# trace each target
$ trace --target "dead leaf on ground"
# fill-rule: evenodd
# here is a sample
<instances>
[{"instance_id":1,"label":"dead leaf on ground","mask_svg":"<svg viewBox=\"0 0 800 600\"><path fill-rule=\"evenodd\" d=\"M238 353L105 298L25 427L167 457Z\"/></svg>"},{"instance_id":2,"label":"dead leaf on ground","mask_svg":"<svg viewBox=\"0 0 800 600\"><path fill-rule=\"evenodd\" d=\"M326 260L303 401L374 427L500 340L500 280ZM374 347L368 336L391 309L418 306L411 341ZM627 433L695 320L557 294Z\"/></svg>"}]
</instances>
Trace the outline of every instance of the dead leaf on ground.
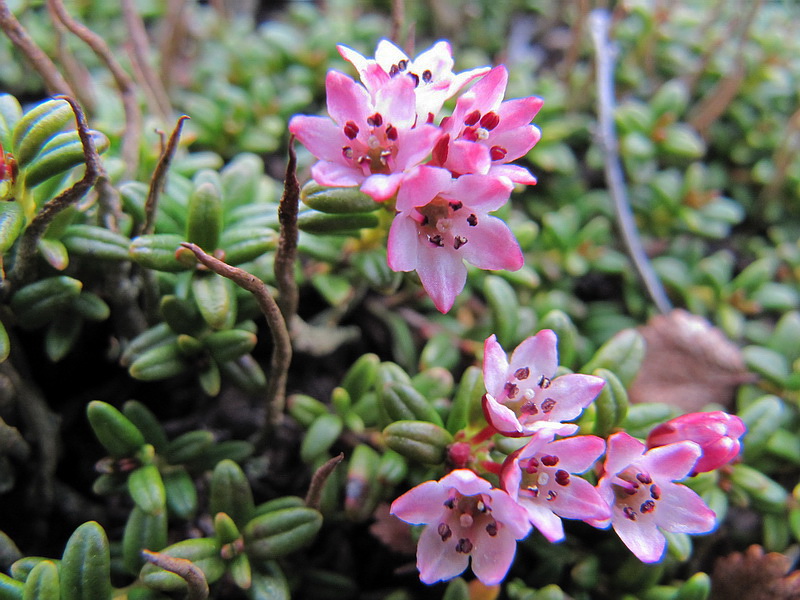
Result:
<instances>
[{"instance_id":1,"label":"dead leaf on ground","mask_svg":"<svg viewBox=\"0 0 800 600\"><path fill-rule=\"evenodd\" d=\"M795 570L789 573L792 561L786 556L777 552L765 553L761 546L752 545L744 553L738 552L717 559L712 574L712 590L710 600L728 600L734 598L740 598L750 600L800 600L800 571Z\"/></svg>"},{"instance_id":2,"label":"dead leaf on ground","mask_svg":"<svg viewBox=\"0 0 800 600\"><path fill-rule=\"evenodd\" d=\"M375 521L370 527L370 533L379 540L391 550L401 554L409 554L413 555L416 551L416 545L411 536L411 526L389 513L390 508L389 504L383 503L376 508L374 515Z\"/></svg>"},{"instance_id":3,"label":"dead leaf on ground","mask_svg":"<svg viewBox=\"0 0 800 600\"><path fill-rule=\"evenodd\" d=\"M642 366L628 393L633 403L660 402L675 406L683 412L695 412L711 402L732 409L736 387L753 378L747 370L740 349L719 330L705 319L681 309L676 309L665 315L654 316L640 331L646 342L646 352Z\"/></svg>"}]
</instances>

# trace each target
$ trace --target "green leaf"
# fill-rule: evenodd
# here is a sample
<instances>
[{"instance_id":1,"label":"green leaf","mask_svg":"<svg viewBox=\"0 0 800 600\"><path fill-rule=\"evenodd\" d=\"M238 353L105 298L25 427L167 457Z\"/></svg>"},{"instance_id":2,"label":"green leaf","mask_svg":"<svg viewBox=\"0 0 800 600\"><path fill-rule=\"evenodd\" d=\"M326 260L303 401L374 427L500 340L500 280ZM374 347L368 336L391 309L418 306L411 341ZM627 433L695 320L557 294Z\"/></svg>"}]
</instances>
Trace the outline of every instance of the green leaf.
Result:
<instances>
[{"instance_id":1,"label":"green leaf","mask_svg":"<svg viewBox=\"0 0 800 600\"><path fill-rule=\"evenodd\" d=\"M197 491L194 482L187 472L185 468L181 467L171 468L161 475L162 477L165 489L167 506L170 514L182 519L191 519L195 514L197 510Z\"/></svg>"},{"instance_id":2,"label":"green leaf","mask_svg":"<svg viewBox=\"0 0 800 600\"><path fill-rule=\"evenodd\" d=\"M68 227L60 239L70 253L75 255L106 260L124 261L129 259L130 240L125 236L102 227L84 224L75 224Z\"/></svg>"},{"instance_id":3,"label":"green leaf","mask_svg":"<svg viewBox=\"0 0 800 600\"><path fill-rule=\"evenodd\" d=\"M59 600L61 594L58 569L54 561L47 560L43 560L32 569L25 582L23 594L22 596L23 600Z\"/></svg>"},{"instance_id":4,"label":"green leaf","mask_svg":"<svg viewBox=\"0 0 800 600\"><path fill-rule=\"evenodd\" d=\"M87 415L93 431L100 442L113 458L133 457L145 444L145 440L138 428L124 415L111 405L100 401L91 401L87 407Z\"/></svg>"},{"instance_id":5,"label":"green leaf","mask_svg":"<svg viewBox=\"0 0 800 600\"><path fill-rule=\"evenodd\" d=\"M203 182L196 187L189 199L186 234L188 241L196 244L210 254L218 247L223 222L222 201L219 190L212 182Z\"/></svg>"},{"instance_id":6,"label":"green leaf","mask_svg":"<svg viewBox=\"0 0 800 600\"><path fill-rule=\"evenodd\" d=\"M6 151L13 151L18 165L22 169L40 152L44 145L64 127L74 116L71 106L63 99L44 101L25 113L14 126L12 137L12 147Z\"/></svg>"},{"instance_id":7,"label":"green leaf","mask_svg":"<svg viewBox=\"0 0 800 600\"><path fill-rule=\"evenodd\" d=\"M599 348L591 359L579 371L584 372L591 372L599 368L604 368L614 372L625 387L629 386L638 372L644 357L645 345L643 336L636 329L626 329L618 333Z\"/></svg>"},{"instance_id":8,"label":"green leaf","mask_svg":"<svg viewBox=\"0 0 800 600\"><path fill-rule=\"evenodd\" d=\"M24 180L27 188L33 188L51 178L64 173L72 168L85 163L84 148L77 131L71 131L54 136L24 170ZM96 149L98 153L102 153L110 147L110 140L102 133L92 130L90 133Z\"/></svg>"},{"instance_id":9,"label":"green leaf","mask_svg":"<svg viewBox=\"0 0 800 600\"><path fill-rule=\"evenodd\" d=\"M313 541L322 525L322 516L317 510L307 507L296 507L269 512L251 520L244 529L245 546L247 555L260 560L267 560L281 558L298 550L308 545Z\"/></svg>"},{"instance_id":10,"label":"green leaf","mask_svg":"<svg viewBox=\"0 0 800 600\"><path fill-rule=\"evenodd\" d=\"M360 191L358 187L331 187L318 184L312 180L305 184L301 190L300 198L302 202L311 208L324 213L337 214L367 213L381 208L381 203L377 202L370 196Z\"/></svg>"},{"instance_id":11,"label":"green leaf","mask_svg":"<svg viewBox=\"0 0 800 600\"><path fill-rule=\"evenodd\" d=\"M0 255L4 255L14 243L21 232L24 228L25 222L24 212L21 205L17 202L13 201L2 201L0 204Z\"/></svg>"},{"instance_id":12,"label":"green leaf","mask_svg":"<svg viewBox=\"0 0 800 600\"><path fill-rule=\"evenodd\" d=\"M167 545L168 525L166 512L162 511L155 513L151 513L144 510L139 506L135 504L128 518L123 535L122 544L122 557L124 566L127 572L133 575L137 575L145 561L141 554L141 550L159 551Z\"/></svg>"},{"instance_id":13,"label":"green leaf","mask_svg":"<svg viewBox=\"0 0 800 600\"><path fill-rule=\"evenodd\" d=\"M204 320L214 329L219 330L232 328L236 321L237 315L237 307L234 284L228 279L212 273L203 273L198 271L192 277L192 292L198 308Z\"/></svg>"},{"instance_id":14,"label":"green leaf","mask_svg":"<svg viewBox=\"0 0 800 600\"><path fill-rule=\"evenodd\" d=\"M61 580L62 600L111 600L112 590L110 579L110 552L107 538L102 526L92 521L83 524L74 532L68 541L62 558L61 569Z\"/></svg>"},{"instance_id":15,"label":"green leaf","mask_svg":"<svg viewBox=\"0 0 800 600\"><path fill-rule=\"evenodd\" d=\"M251 519L255 508L252 491L248 480L241 468L234 462L230 460L221 460L215 467L212 475L209 508L210 514L225 513L241 528Z\"/></svg>"},{"instance_id":16,"label":"green leaf","mask_svg":"<svg viewBox=\"0 0 800 600\"><path fill-rule=\"evenodd\" d=\"M429 422L405 420L392 423L383 430L384 441L389 448L404 456L425 464L440 464L444 462L447 447L453 442L453 437L446 429Z\"/></svg>"},{"instance_id":17,"label":"green leaf","mask_svg":"<svg viewBox=\"0 0 800 600\"><path fill-rule=\"evenodd\" d=\"M343 423L340 416L330 413L326 413L315 419L301 443L300 455L303 461L310 464L315 459L328 451L328 450L338 438L343 429Z\"/></svg>"},{"instance_id":18,"label":"green leaf","mask_svg":"<svg viewBox=\"0 0 800 600\"><path fill-rule=\"evenodd\" d=\"M150 514L156 514L165 512L166 506L166 494L163 481L157 467L151 464L142 466L132 471L128 478L128 490L136 505L144 511Z\"/></svg>"}]
</instances>

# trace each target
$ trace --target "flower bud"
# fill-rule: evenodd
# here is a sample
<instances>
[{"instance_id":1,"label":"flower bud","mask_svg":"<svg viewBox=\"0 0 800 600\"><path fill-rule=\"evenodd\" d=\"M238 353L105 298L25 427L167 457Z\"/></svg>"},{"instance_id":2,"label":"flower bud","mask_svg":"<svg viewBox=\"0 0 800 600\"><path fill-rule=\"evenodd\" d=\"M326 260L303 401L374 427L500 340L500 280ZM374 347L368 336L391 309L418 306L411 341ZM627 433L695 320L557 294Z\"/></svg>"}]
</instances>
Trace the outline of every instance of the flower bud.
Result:
<instances>
[{"instance_id":1,"label":"flower bud","mask_svg":"<svg viewBox=\"0 0 800 600\"><path fill-rule=\"evenodd\" d=\"M656 426L647 437L647 447L652 448L682 441L692 441L701 446L702 454L694 468L694 473L709 472L729 463L738 456L740 449L740 439L747 429L739 417L719 411L705 413L689 413Z\"/></svg>"}]
</instances>

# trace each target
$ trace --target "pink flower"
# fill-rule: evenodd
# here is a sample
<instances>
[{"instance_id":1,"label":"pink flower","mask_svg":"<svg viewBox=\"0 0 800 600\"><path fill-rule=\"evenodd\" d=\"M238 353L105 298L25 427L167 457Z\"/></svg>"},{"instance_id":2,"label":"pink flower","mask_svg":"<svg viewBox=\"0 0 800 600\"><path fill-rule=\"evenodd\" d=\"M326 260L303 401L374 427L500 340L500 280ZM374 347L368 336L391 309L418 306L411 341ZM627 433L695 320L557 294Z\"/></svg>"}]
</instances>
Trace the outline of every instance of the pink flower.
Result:
<instances>
[{"instance_id":1,"label":"pink flower","mask_svg":"<svg viewBox=\"0 0 800 600\"><path fill-rule=\"evenodd\" d=\"M517 540L524 538L531 529L525 511L505 491L492 487L490 483L468 469L456 469L438 481L427 481L408 491L393 502L390 513L409 523L426 525L420 536L417 551L417 564L422 582L429 584L455 577L466 569L471 556L473 571L480 581L487 585L495 585L503 580L514 558Z\"/></svg>"},{"instance_id":2,"label":"pink flower","mask_svg":"<svg viewBox=\"0 0 800 600\"><path fill-rule=\"evenodd\" d=\"M312 176L321 186L358 186L379 202L393 196L401 182L405 171L412 168L428 156L440 134L440 129L430 125L416 126L414 85L408 78L398 78L389 82L373 96L362 86L340 72L330 70L326 79L327 104L330 117L297 115L290 120L289 129L319 161L312 168Z\"/></svg>"},{"instance_id":3,"label":"pink flower","mask_svg":"<svg viewBox=\"0 0 800 600\"><path fill-rule=\"evenodd\" d=\"M740 452L740 438L746 433L746 426L739 417L720 411L685 414L657 426L649 434L646 441L648 449L686 440L695 442L701 447L702 455L694 466L692 475L717 469L735 459Z\"/></svg>"},{"instance_id":4,"label":"pink flower","mask_svg":"<svg viewBox=\"0 0 800 600\"><path fill-rule=\"evenodd\" d=\"M416 94L416 112L420 123L432 122L446 100L454 95L466 84L489 71L488 67L475 69L457 74L452 73L454 64L450 44L445 41L440 41L412 60L399 48L388 40L381 40L377 46L374 59L368 59L345 45L337 46L340 54L356 68L365 86L374 96L391 80L397 78L410 80L413 84Z\"/></svg>"},{"instance_id":5,"label":"pink flower","mask_svg":"<svg viewBox=\"0 0 800 600\"><path fill-rule=\"evenodd\" d=\"M598 484L598 490L612 510L610 519L588 521L594 526L607 528L610 523L625 545L643 562L658 562L662 557L666 547L666 540L661 530L678 533L699 534L710 532L716 525L715 514L693 490L674 482L687 478L701 454L700 448L695 442L684 441L655 448L645 452L645 445L623 431L609 437L604 472Z\"/></svg>"},{"instance_id":6,"label":"pink flower","mask_svg":"<svg viewBox=\"0 0 800 600\"><path fill-rule=\"evenodd\" d=\"M490 211L500 208L507 200L512 189L510 182L474 175L465 175L454 180L446 169L422 166L407 175L398 191L396 207L398 212L391 226L388 241L388 265L395 271L417 271L423 286L440 312L446 312L451 308L455 298L465 285L467 272L464 260L480 268L494 270L500 269L517 270L523 266L522 252L507 225L500 219L489 215Z\"/></svg>"},{"instance_id":7,"label":"pink flower","mask_svg":"<svg viewBox=\"0 0 800 600\"><path fill-rule=\"evenodd\" d=\"M543 99L534 96L502 102L509 74L503 65L494 68L469 91L459 98L452 116L442 120L441 126L446 135L439 140L434 151L432 164L447 168L456 174L471 173L488 174L496 177L505 176L515 183L536 184L536 179L526 168L507 164L527 154L541 137L540 129L530 123L543 105Z\"/></svg>"},{"instance_id":8,"label":"pink flower","mask_svg":"<svg viewBox=\"0 0 800 600\"><path fill-rule=\"evenodd\" d=\"M501 485L527 512L529 521L551 542L561 541L565 538L561 518L578 519L605 519L610 517L609 506L589 482L573 475L588 470L605 451L605 442L600 438L593 436L578 436L552 441L555 434L551 431L538 431L527 445L511 454L505 461L501 474Z\"/></svg>"},{"instance_id":9,"label":"pink flower","mask_svg":"<svg viewBox=\"0 0 800 600\"><path fill-rule=\"evenodd\" d=\"M577 425L562 423L578 417L600 392L604 384L603 378L581 374L567 374L553 379L558 363L556 334L550 330L542 330L534 336L527 338L513 351L510 362L494 335L486 339L484 350L483 374L487 393L483 399L483 410L488 423L504 435L511 437L519 437L531 435L542 429L551 429L559 435L570 435L578 429Z\"/></svg>"}]
</instances>

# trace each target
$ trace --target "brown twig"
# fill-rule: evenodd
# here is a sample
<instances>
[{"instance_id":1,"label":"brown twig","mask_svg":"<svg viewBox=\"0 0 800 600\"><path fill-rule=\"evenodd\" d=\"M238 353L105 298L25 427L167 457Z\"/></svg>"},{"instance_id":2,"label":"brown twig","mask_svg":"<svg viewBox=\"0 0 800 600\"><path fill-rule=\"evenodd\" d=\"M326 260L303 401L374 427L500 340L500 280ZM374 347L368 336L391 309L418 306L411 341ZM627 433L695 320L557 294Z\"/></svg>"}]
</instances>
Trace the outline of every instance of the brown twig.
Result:
<instances>
[{"instance_id":1,"label":"brown twig","mask_svg":"<svg viewBox=\"0 0 800 600\"><path fill-rule=\"evenodd\" d=\"M393 41L397 45L402 47L402 43L401 38L405 20L405 0L392 0L391 11L391 15L392 19L391 24L391 29L389 39Z\"/></svg>"},{"instance_id":2,"label":"brown twig","mask_svg":"<svg viewBox=\"0 0 800 600\"><path fill-rule=\"evenodd\" d=\"M188 587L187 594L187 600L206 600L209 595L209 587L204 572L199 567L189 560L170 556L165 554L144 549L141 554L145 560L165 570L176 574L186 581Z\"/></svg>"},{"instance_id":3,"label":"brown twig","mask_svg":"<svg viewBox=\"0 0 800 600\"><path fill-rule=\"evenodd\" d=\"M164 89L169 92L175 69L175 60L186 36L187 26L184 17L184 11L186 4L186 0L169 0L163 29L160 47L160 80Z\"/></svg>"},{"instance_id":4,"label":"brown twig","mask_svg":"<svg viewBox=\"0 0 800 600\"><path fill-rule=\"evenodd\" d=\"M182 246L192 251L199 261L213 272L229 279L252 294L264 315L271 334L273 345L266 398L266 419L256 443L260 448L266 441L266 437L273 425L279 422L282 417L285 404L287 377L292 355L291 341L286 323L278 305L264 282L248 272L236 267L231 266L208 254L195 244L184 242Z\"/></svg>"},{"instance_id":5,"label":"brown twig","mask_svg":"<svg viewBox=\"0 0 800 600\"><path fill-rule=\"evenodd\" d=\"M77 60L74 54L69 48L67 42L67 29L60 21L49 4L48 11L54 26L56 39L55 43L57 59L63 70L65 79L76 92L76 98L89 114L95 113L97 106L97 101L91 76L85 66Z\"/></svg>"},{"instance_id":6,"label":"brown twig","mask_svg":"<svg viewBox=\"0 0 800 600\"><path fill-rule=\"evenodd\" d=\"M92 50L103 62L111 73L119 91L125 114L125 130L122 137L122 146L121 153L125 166L125 177L130 178L134 176L138 167L142 122L142 115L136 97L136 89L132 79L115 58L108 45L103 38L84 25L73 19L66 9L62 0L48 0L48 6L60 22L71 32L89 46Z\"/></svg>"},{"instance_id":7,"label":"brown twig","mask_svg":"<svg viewBox=\"0 0 800 600\"><path fill-rule=\"evenodd\" d=\"M311 508L319 509L322 492L325 484L327 480L333 471L344 458L344 453L340 454L330 459L317 469L312 477L305 499L305 505Z\"/></svg>"},{"instance_id":8,"label":"brown twig","mask_svg":"<svg viewBox=\"0 0 800 600\"><path fill-rule=\"evenodd\" d=\"M58 213L79 201L94 184L102 170L101 162L82 110L75 100L67 96L55 96L68 102L75 115L78 133L82 144L86 166L83 177L71 187L46 203L36 215L26 229L20 240L14 265L10 278L17 285L27 281L36 252L39 240Z\"/></svg>"},{"instance_id":9,"label":"brown twig","mask_svg":"<svg viewBox=\"0 0 800 600\"><path fill-rule=\"evenodd\" d=\"M49 94L64 94L75 97L75 93L52 61L33 40L12 13L8 7L6 0L0 0L0 27L14 44L30 61L34 69L42 78Z\"/></svg>"},{"instance_id":10,"label":"brown twig","mask_svg":"<svg viewBox=\"0 0 800 600\"><path fill-rule=\"evenodd\" d=\"M154 232L158 202L160 195L163 190L170 165L177 149L184 120L189 119L189 116L183 115L178 119L175 127L164 148L151 178L148 194L145 205L145 222L142 229L142 234L150 234Z\"/></svg>"},{"instance_id":11,"label":"brown twig","mask_svg":"<svg viewBox=\"0 0 800 600\"><path fill-rule=\"evenodd\" d=\"M133 62L136 67L137 72L141 74L144 86L149 92L148 97L153 101L156 111L165 122L169 121L172 110L171 103L167 93L148 59L148 53L150 44L144 24L133 0L122 0L122 6L123 16L130 38Z\"/></svg>"},{"instance_id":12,"label":"brown twig","mask_svg":"<svg viewBox=\"0 0 800 600\"><path fill-rule=\"evenodd\" d=\"M294 149L294 136L290 136L288 149L289 157L287 165L283 192L280 202L279 211L280 235L274 263L274 271L279 292L278 301L280 308L286 322L290 324L297 311L298 301L298 291L294 270L297 253L298 234L297 219L299 207L300 187L296 175L296 155Z\"/></svg>"}]
</instances>

